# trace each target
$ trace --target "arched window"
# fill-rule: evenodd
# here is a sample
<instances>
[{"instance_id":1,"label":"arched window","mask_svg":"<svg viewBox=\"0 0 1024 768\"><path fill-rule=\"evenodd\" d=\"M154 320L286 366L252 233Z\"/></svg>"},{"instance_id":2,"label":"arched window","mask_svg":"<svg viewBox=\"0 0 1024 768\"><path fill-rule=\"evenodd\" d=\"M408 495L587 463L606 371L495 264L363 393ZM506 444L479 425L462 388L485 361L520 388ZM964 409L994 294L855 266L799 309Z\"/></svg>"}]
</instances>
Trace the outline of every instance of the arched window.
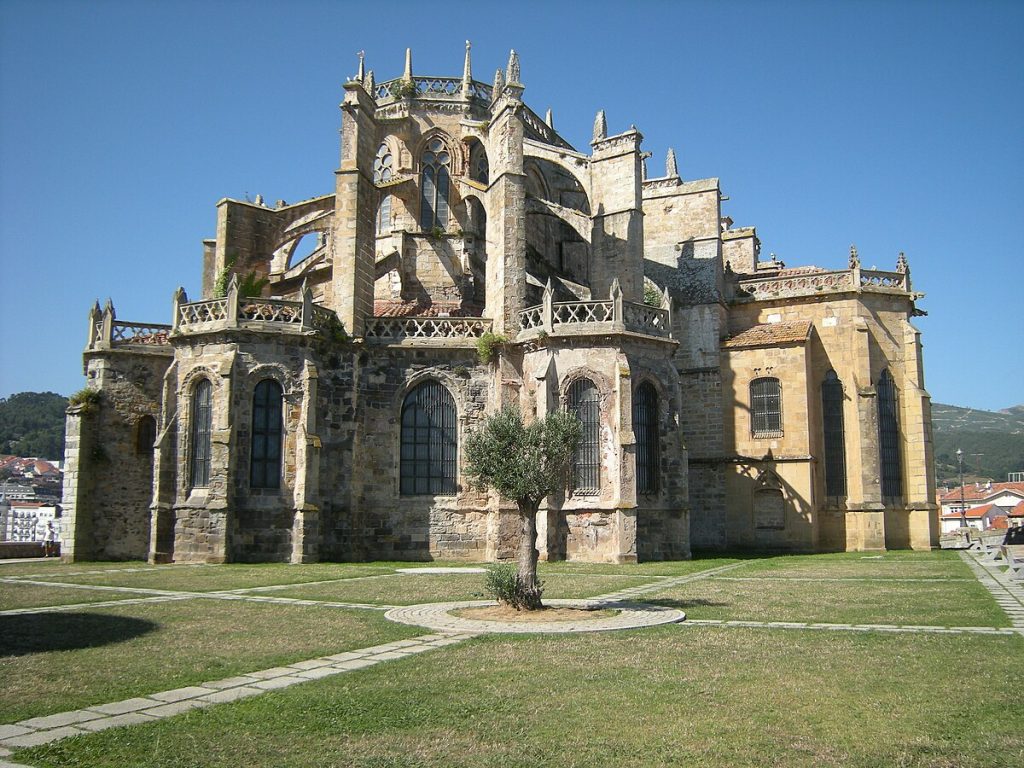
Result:
<instances>
[{"instance_id":1,"label":"arched window","mask_svg":"<svg viewBox=\"0 0 1024 768\"><path fill-rule=\"evenodd\" d=\"M382 198L377 212L376 227L376 232L378 235L390 233L392 230L392 196L386 193Z\"/></svg>"},{"instance_id":2,"label":"arched window","mask_svg":"<svg viewBox=\"0 0 1024 768\"><path fill-rule=\"evenodd\" d=\"M597 493L600 487L600 408L599 395L596 385L588 379L578 379L571 384L568 391L567 402L568 409L577 416L582 425L582 437L573 455L572 466L572 488L574 492Z\"/></svg>"},{"instance_id":3,"label":"arched window","mask_svg":"<svg viewBox=\"0 0 1024 768\"><path fill-rule=\"evenodd\" d=\"M448 225L451 156L441 139L433 138L429 143L421 158L421 229L426 232L437 227L445 229Z\"/></svg>"},{"instance_id":4,"label":"arched window","mask_svg":"<svg viewBox=\"0 0 1024 768\"><path fill-rule=\"evenodd\" d=\"M386 143L382 143L379 148L374 162L373 171L373 180L375 184L380 184L391 180L393 176L393 156L389 148Z\"/></svg>"},{"instance_id":5,"label":"arched window","mask_svg":"<svg viewBox=\"0 0 1024 768\"><path fill-rule=\"evenodd\" d=\"M454 399L449 391L437 381L427 381L413 389L404 400L401 415L400 494L405 495L455 495L457 462L457 414Z\"/></svg>"},{"instance_id":6,"label":"arched window","mask_svg":"<svg viewBox=\"0 0 1024 768\"><path fill-rule=\"evenodd\" d=\"M470 178L475 181L485 184L489 184L489 164L486 152L481 142L477 141L472 144L470 155Z\"/></svg>"},{"instance_id":7,"label":"arched window","mask_svg":"<svg viewBox=\"0 0 1024 768\"><path fill-rule=\"evenodd\" d=\"M847 493L846 486L844 418L843 410L844 402L843 386L834 370L830 370L826 373L821 389L824 444L825 496L834 498L845 497Z\"/></svg>"},{"instance_id":8,"label":"arched window","mask_svg":"<svg viewBox=\"0 0 1024 768\"><path fill-rule=\"evenodd\" d=\"M276 489L280 487L282 429L282 388L275 380L266 379L258 383L253 394L250 474L250 486L255 489Z\"/></svg>"},{"instance_id":9,"label":"arched window","mask_svg":"<svg viewBox=\"0 0 1024 768\"><path fill-rule=\"evenodd\" d=\"M638 387L633 404L633 424L636 441L636 471L637 491L642 494L650 494L657 493L659 489L660 463L660 441L658 415L658 394L651 382L645 382Z\"/></svg>"},{"instance_id":10,"label":"arched window","mask_svg":"<svg viewBox=\"0 0 1024 768\"><path fill-rule=\"evenodd\" d=\"M136 453L141 456L150 456L152 453L156 436L156 422L154 417L149 415L144 415L140 419L137 425L136 444Z\"/></svg>"},{"instance_id":11,"label":"arched window","mask_svg":"<svg viewBox=\"0 0 1024 768\"><path fill-rule=\"evenodd\" d=\"M762 437L779 437L783 435L781 408L781 387L779 379L772 377L753 379L750 385L750 405L752 434L754 438Z\"/></svg>"},{"instance_id":12,"label":"arched window","mask_svg":"<svg viewBox=\"0 0 1024 768\"><path fill-rule=\"evenodd\" d=\"M211 462L212 393L212 383L207 379L202 379L194 385L191 407L190 487L205 487L209 485Z\"/></svg>"},{"instance_id":13,"label":"arched window","mask_svg":"<svg viewBox=\"0 0 1024 768\"><path fill-rule=\"evenodd\" d=\"M899 444L898 396L893 379L887 368L882 370L877 386L878 421L882 496L890 498L901 497L903 492L902 473Z\"/></svg>"}]
</instances>

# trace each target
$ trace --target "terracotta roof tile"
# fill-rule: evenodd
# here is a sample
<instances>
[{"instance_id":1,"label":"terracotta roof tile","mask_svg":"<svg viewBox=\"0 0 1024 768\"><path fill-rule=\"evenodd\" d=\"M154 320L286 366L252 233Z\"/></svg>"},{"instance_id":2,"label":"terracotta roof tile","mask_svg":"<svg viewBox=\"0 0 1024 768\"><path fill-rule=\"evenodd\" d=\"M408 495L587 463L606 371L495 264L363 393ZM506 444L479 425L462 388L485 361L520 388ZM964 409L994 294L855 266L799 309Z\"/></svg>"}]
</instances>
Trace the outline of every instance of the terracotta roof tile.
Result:
<instances>
[{"instance_id":1,"label":"terracotta roof tile","mask_svg":"<svg viewBox=\"0 0 1024 768\"><path fill-rule=\"evenodd\" d=\"M805 342L809 334L811 326L810 320L784 323L773 323L756 325L739 333L723 342L722 346L726 348L738 348L762 346L789 343L801 343Z\"/></svg>"},{"instance_id":2,"label":"terracotta roof tile","mask_svg":"<svg viewBox=\"0 0 1024 768\"><path fill-rule=\"evenodd\" d=\"M1004 482L1002 483L992 483L990 489L987 484L980 487L976 485L964 485L964 501L978 501L986 499L1007 491L1015 492L1024 497L1024 482ZM942 503L955 503L960 501L960 488L956 487L944 494L941 498Z\"/></svg>"},{"instance_id":3,"label":"terracotta roof tile","mask_svg":"<svg viewBox=\"0 0 1024 768\"><path fill-rule=\"evenodd\" d=\"M1020 501L1009 513L1009 516L1016 517L1024 517L1024 501Z\"/></svg>"},{"instance_id":4,"label":"terracotta roof tile","mask_svg":"<svg viewBox=\"0 0 1024 768\"><path fill-rule=\"evenodd\" d=\"M430 303L423 303L415 301L389 300L375 300L374 305L374 317L436 317L440 316L461 317L481 317L481 308L476 306L462 304L457 301L434 301Z\"/></svg>"},{"instance_id":5,"label":"terracotta roof tile","mask_svg":"<svg viewBox=\"0 0 1024 768\"><path fill-rule=\"evenodd\" d=\"M994 504L989 504L968 509L965 516L972 519L980 519L986 514L994 508ZM960 513L958 512L943 515L943 519L956 519L960 517Z\"/></svg>"}]
</instances>

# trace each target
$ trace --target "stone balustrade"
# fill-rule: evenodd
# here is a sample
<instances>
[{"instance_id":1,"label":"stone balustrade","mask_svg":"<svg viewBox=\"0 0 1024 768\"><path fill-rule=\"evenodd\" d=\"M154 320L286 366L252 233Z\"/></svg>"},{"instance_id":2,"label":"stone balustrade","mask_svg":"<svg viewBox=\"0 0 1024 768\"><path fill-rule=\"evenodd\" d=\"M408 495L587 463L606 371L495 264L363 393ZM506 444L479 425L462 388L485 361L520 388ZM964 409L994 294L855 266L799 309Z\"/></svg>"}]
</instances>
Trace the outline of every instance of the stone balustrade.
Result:
<instances>
[{"instance_id":1,"label":"stone balustrade","mask_svg":"<svg viewBox=\"0 0 1024 768\"><path fill-rule=\"evenodd\" d=\"M101 314L98 320L91 320L92 332L89 345L90 349L121 347L170 347L169 336L172 329L171 325L119 321L111 314Z\"/></svg>"},{"instance_id":2,"label":"stone balustrade","mask_svg":"<svg viewBox=\"0 0 1024 768\"><path fill-rule=\"evenodd\" d=\"M413 76L412 81L415 90L414 94L408 91L407 81L402 78L393 79L376 85L373 95L378 102L395 100L407 96L424 97L447 100L462 99L463 82L461 78L451 77L435 77ZM492 86L475 80L470 80L470 96L490 103L492 95Z\"/></svg>"},{"instance_id":3,"label":"stone balustrade","mask_svg":"<svg viewBox=\"0 0 1024 768\"><path fill-rule=\"evenodd\" d=\"M742 277L737 280L734 298L760 300L815 295L830 292L837 292L879 288L909 291L908 274L901 272L856 269L813 272L803 274L760 277Z\"/></svg>"},{"instance_id":4,"label":"stone balustrade","mask_svg":"<svg viewBox=\"0 0 1024 768\"><path fill-rule=\"evenodd\" d=\"M396 343L441 340L447 343L465 341L475 344L476 340L491 330L492 322L489 318L465 317L423 317L415 318L393 317L374 317L366 319L365 338L368 342L381 343Z\"/></svg>"},{"instance_id":5,"label":"stone balustrade","mask_svg":"<svg viewBox=\"0 0 1024 768\"><path fill-rule=\"evenodd\" d=\"M603 300L564 302L552 302L550 285L545 291L542 305L527 308L519 313L519 341L526 341L543 333L550 336L567 335L580 335L615 332L625 332L663 338L671 338L671 315L669 310L644 304L624 300L617 284L614 284L611 299Z\"/></svg>"}]
</instances>

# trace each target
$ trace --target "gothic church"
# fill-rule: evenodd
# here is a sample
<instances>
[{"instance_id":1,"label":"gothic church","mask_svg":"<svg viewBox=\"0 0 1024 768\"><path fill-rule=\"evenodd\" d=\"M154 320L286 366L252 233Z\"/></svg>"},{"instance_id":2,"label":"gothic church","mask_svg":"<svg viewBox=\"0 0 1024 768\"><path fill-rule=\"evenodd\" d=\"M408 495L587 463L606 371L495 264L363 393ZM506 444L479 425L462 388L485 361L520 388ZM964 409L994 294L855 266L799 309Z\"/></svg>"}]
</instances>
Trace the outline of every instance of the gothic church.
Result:
<instances>
[{"instance_id":1,"label":"gothic church","mask_svg":"<svg viewBox=\"0 0 1024 768\"><path fill-rule=\"evenodd\" d=\"M541 558L623 563L690 556L692 548L795 551L925 549L938 543L930 418L910 270L902 253L891 272L863 268L854 248L845 268L791 267L761 257L757 232L723 217L719 179L683 179L671 150L662 175L648 174L640 131L610 132L601 112L586 152L572 146L526 104L516 53L489 84L473 79L468 43L461 77L418 77L407 52L403 75L380 83L364 68L344 85L341 152L333 191L297 203L220 200L214 238L204 241L202 296L174 293L169 324L122 321L111 304L90 310L85 363L87 386L99 396L68 411L62 547L65 559L147 559L153 562L313 561L368 559L500 559L513 555L519 529L513 504L464 483L461 447L467 434L504 404L516 404L530 418L569 408L585 427L564 492L548 498L538 518Z\"/></svg>"}]
</instances>

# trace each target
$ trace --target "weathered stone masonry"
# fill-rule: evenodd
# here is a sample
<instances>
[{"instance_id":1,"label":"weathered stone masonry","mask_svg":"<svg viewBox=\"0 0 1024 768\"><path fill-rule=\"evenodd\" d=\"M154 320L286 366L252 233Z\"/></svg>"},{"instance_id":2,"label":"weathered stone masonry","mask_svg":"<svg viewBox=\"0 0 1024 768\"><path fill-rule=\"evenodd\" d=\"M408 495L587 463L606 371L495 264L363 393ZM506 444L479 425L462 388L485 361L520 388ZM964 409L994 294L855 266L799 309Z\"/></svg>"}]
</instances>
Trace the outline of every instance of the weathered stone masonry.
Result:
<instances>
[{"instance_id":1,"label":"weathered stone masonry","mask_svg":"<svg viewBox=\"0 0 1024 768\"><path fill-rule=\"evenodd\" d=\"M938 540L928 409L909 267L902 255L894 273L863 269L854 250L847 269L795 268L761 259L757 231L722 217L719 179L684 180L670 149L663 177L649 178L639 130L610 134L604 111L597 116L589 155L574 148L524 103L518 56L488 84L473 79L468 44L462 77L416 77L409 54L401 77L380 83L364 68L344 85L339 163L333 192L293 204L220 200L214 237L203 242L202 295L195 301L177 290L170 324L122 322L111 304L90 309L85 365L88 386L101 394L98 405L69 408L63 553L69 559L144 558L159 562L310 561L376 558L495 560L513 554L518 527L511 503L465 484L459 447L488 414L513 403L530 418L570 406L591 422L592 437L576 459L587 482L549 497L538 518L541 557L613 562L690 557L691 547L793 550L927 548ZM842 413L822 410L825 378L841 387ZM480 343L497 350L490 362L477 354Z\"/></svg>"}]
</instances>

